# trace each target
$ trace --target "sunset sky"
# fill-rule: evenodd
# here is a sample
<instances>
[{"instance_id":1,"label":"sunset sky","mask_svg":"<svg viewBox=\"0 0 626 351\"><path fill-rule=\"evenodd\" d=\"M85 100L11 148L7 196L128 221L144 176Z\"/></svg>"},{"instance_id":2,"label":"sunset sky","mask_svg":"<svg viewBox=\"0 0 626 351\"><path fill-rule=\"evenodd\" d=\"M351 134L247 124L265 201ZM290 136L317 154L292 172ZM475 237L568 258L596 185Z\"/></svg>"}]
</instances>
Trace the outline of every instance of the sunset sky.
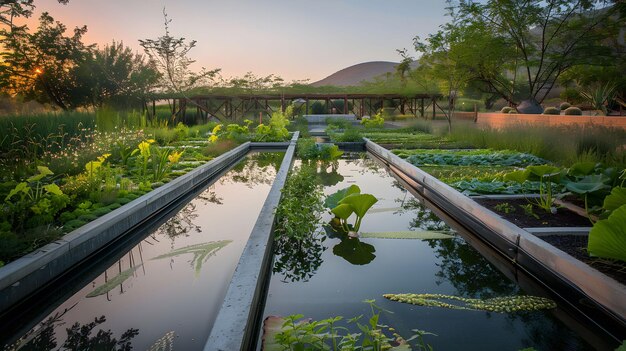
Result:
<instances>
[{"instance_id":1,"label":"sunset sky","mask_svg":"<svg viewBox=\"0 0 626 351\"><path fill-rule=\"evenodd\" d=\"M87 43L105 44L114 39L139 50L138 39L156 38L164 33L162 11L164 7L172 21L170 28L172 35L197 40L197 46L190 53L191 58L206 69L221 68L223 77L240 76L251 70L256 75L276 74L288 80L305 79L315 81L350 65L368 61L400 61L395 49L412 47L412 38L416 35L424 36L435 31L446 20L443 0L234 0L227 1L201 0L70 0L69 5L61 5L55 0L36 0L37 11L31 20L33 29L41 11L47 11L56 19L67 25L69 30L83 24L88 25Z\"/></svg>"}]
</instances>

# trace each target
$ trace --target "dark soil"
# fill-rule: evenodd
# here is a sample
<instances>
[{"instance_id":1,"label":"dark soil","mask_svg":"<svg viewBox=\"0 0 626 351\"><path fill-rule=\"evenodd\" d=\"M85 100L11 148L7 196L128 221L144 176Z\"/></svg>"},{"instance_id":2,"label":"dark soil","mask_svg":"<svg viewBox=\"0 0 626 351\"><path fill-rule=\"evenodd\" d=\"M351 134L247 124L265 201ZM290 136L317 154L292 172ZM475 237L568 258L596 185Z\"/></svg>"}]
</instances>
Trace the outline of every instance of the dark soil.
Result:
<instances>
[{"instance_id":1,"label":"dark soil","mask_svg":"<svg viewBox=\"0 0 626 351\"><path fill-rule=\"evenodd\" d=\"M622 284L626 285L626 263L622 262L590 257L587 251L587 236L559 235L551 235L538 237L568 254L616 280Z\"/></svg>"},{"instance_id":2,"label":"dark soil","mask_svg":"<svg viewBox=\"0 0 626 351\"><path fill-rule=\"evenodd\" d=\"M475 201L500 215L500 216L509 221L522 228L539 227L590 227L591 223L588 218L579 215L565 208L558 208L556 214L551 214L542 209L537 206L533 206L533 212L538 218L530 214L527 214L525 210L522 206L526 206L532 202L524 198L514 199L482 199L476 198ZM500 205L508 202L509 214L502 208L496 209L496 206Z\"/></svg>"}]
</instances>

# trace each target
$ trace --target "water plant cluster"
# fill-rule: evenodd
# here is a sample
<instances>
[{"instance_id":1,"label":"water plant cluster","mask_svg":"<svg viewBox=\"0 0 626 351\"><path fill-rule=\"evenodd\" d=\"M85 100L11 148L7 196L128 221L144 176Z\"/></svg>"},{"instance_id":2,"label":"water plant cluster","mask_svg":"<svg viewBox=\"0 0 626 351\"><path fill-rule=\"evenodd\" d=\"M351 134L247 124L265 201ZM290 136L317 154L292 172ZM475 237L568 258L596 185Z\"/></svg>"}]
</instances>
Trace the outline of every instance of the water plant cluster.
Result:
<instances>
[{"instance_id":1,"label":"water plant cluster","mask_svg":"<svg viewBox=\"0 0 626 351\"><path fill-rule=\"evenodd\" d=\"M530 296L522 295L516 296L498 297L486 299L480 299L466 298L452 295L434 294L417 294L410 293L406 294L384 294L383 297L389 300L421 306L432 307L439 307L452 309L469 310L478 310L501 313L509 313L521 311L530 311L548 309L553 309L557 307L556 303L550 299L534 296ZM451 302L443 302L450 301L460 302L461 304L455 304Z\"/></svg>"}]
</instances>

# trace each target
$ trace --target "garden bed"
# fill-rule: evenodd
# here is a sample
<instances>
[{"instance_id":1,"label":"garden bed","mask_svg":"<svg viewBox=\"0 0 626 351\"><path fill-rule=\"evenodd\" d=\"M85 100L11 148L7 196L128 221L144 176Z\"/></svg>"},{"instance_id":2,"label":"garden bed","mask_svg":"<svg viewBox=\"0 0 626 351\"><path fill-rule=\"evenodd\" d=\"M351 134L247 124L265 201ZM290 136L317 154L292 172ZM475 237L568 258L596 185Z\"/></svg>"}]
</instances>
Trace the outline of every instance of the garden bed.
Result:
<instances>
[{"instance_id":1,"label":"garden bed","mask_svg":"<svg viewBox=\"0 0 626 351\"><path fill-rule=\"evenodd\" d=\"M626 285L626 263L598 258L590 257L587 250L588 236L584 235L543 235L538 237L543 240L581 261L623 284Z\"/></svg>"},{"instance_id":2,"label":"garden bed","mask_svg":"<svg viewBox=\"0 0 626 351\"><path fill-rule=\"evenodd\" d=\"M591 227L591 222L587 218L580 215L565 208L558 208L555 214L549 213L533 205L533 198L501 198L497 199L481 198L474 198L475 201L493 211L505 219L521 228L538 227Z\"/></svg>"}]
</instances>

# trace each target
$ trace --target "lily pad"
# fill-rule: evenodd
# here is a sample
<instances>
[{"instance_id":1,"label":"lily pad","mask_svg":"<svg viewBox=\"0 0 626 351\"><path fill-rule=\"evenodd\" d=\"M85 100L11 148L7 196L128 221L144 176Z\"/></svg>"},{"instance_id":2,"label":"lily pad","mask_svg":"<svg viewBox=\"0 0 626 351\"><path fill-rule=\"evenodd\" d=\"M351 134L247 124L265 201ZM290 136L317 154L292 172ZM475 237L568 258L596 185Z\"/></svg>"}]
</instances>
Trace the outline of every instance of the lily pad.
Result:
<instances>
[{"instance_id":1,"label":"lily pad","mask_svg":"<svg viewBox=\"0 0 626 351\"><path fill-rule=\"evenodd\" d=\"M587 194L595 192L604 189L608 187L605 183L607 179L602 175L589 175L575 182L569 182L565 183L565 187L572 192L579 194Z\"/></svg>"},{"instance_id":2,"label":"lily pad","mask_svg":"<svg viewBox=\"0 0 626 351\"><path fill-rule=\"evenodd\" d=\"M597 221L589 233L588 244L588 251L593 256L626 261L626 205L622 205L611 214L608 219Z\"/></svg>"},{"instance_id":3,"label":"lily pad","mask_svg":"<svg viewBox=\"0 0 626 351\"><path fill-rule=\"evenodd\" d=\"M419 239L423 240L434 239L450 239L454 238L454 236L441 231L425 231L406 231L384 232L379 232L361 233L359 234L361 238L370 238L393 239Z\"/></svg>"},{"instance_id":4,"label":"lily pad","mask_svg":"<svg viewBox=\"0 0 626 351\"><path fill-rule=\"evenodd\" d=\"M132 276L133 276L134 272L142 265L140 265L133 267L122 272L116 276L110 279L104 284L97 287L90 293L85 297L89 298L98 296L103 295L114 289L117 286L121 284Z\"/></svg>"}]
</instances>

